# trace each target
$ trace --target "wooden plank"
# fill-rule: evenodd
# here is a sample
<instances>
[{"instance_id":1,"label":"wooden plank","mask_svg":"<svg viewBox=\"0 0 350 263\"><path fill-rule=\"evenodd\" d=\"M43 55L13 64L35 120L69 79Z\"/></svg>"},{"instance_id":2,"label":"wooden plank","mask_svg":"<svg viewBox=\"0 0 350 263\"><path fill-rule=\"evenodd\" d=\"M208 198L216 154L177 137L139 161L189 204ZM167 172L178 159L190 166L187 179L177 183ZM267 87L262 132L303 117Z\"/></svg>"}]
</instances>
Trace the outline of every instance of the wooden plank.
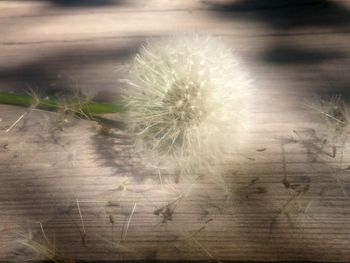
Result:
<instances>
[{"instance_id":1,"label":"wooden plank","mask_svg":"<svg viewBox=\"0 0 350 263\"><path fill-rule=\"evenodd\" d=\"M174 175L162 170L162 182L157 170L146 165L133 148L126 133L117 129L112 137L99 132L100 127L92 121L77 120L59 130L57 114L34 111L27 115L10 132L5 132L26 110L0 104L0 261L8 261L45 258L43 254L36 255L29 245L54 246L58 258L98 261L105 260L169 260L306 261L348 261L350 257L349 244L350 221L349 176L350 154L347 147L338 147L336 156L332 156L333 144L321 145L327 130L319 115L305 106L314 94L346 91L350 79L347 73L349 66L349 1L292 1L263 3L259 1L134 1L114 1L107 5L70 6L58 1L0 1L0 89L26 92L30 88L45 95L64 89L69 90L80 88L84 91L99 95L101 99L117 100L122 86L119 81L127 71L127 64L140 46L148 37L191 31L201 31L219 36L236 50L255 80L256 89L251 111L252 115L245 131L244 141L237 150L217 165L222 171L222 177L206 175L193 185L181 180L177 184ZM315 9L307 17L300 13L300 23L295 23L296 15L280 16L278 11L301 10L309 3L310 7L329 6L329 13L323 9Z\"/></svg>"},{"instance_id":2,"label":"wooden plank","mask_svg":"<svg viewBox=\"0 0 350 263\"><path fill-rule=\"evenodd\" d=\"M212 10L208 8L196 10L189 12L188 3L182 11L172 7L168 9L159 11L150 9L145 12L139 9L134 12L127 12L118 6L113 8L108 8L106 13L96 13L88 12L84 9L74 9L74 12L62 13L59 12L57 16L45 16L46 13L40 8L35 9L40 16L20 16L15 14L11 17L11 11L5 10L9 16L2 19L2 37L1 44L5 45L29 43L33 44L37 43L77 41L83 39L114 37L119 37L146 35L159 35L190 31L196 30L219 34L228 34L240 37L245 36L282 34L329 34L333 32L348 32L347 21L343 21L337 22L338 17L337 12L330 13L330 17L324 18L327 21L338 23L331 27L323 26L317 26L318 16L318 11L314 13L310 12L307 22L301 26L286 31L284 28L274 28L273 30L265 23L272 19L283 20L283 17L266 17L266 21L259 22L246 20L241 24L239 18L243 16L254 17L258 16L259 9L252 9L247 12L238 10L232 13L221 12L216 9ZM349 1L341 1L335 4L345 13L349 5ZM155 5L164 6L160 2L154 1ZM20 41L17 37L17 34L22 36ZM12 19L16 19L16 23L11 23ZM316 1L316 8L318 3L323 1ZM182 6L185 1L180 1ZM325 13L323 8L321 14ZM193 1L186 1L192 4ZM202 6L207 6L204 2ZM347 14L341 14L345 17ZM162 21L161 25L158 21Z\"/></svg>"}]
</instances>

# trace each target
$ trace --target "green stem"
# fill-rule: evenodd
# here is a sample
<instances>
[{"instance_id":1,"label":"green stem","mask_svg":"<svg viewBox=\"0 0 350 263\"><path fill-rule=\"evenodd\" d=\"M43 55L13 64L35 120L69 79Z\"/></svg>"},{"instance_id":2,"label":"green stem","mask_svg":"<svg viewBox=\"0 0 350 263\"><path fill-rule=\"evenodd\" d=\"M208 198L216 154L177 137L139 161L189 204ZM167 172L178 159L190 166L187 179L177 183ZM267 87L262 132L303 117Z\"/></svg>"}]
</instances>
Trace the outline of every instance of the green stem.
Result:
<instances>
[{"instance_id":1,"label":"green stem","mask_svg":"<svg viewBox=\"0 0 350 263\"><path fill-rule=\"evenodd\" d=\"M36 98L28 95L21 95L10 93L0 92L0 103L5 104L22 106L29 107L35 104L35 108L51 111L56 111L62 109L66 109L70 111L74 111L83 113L88 115L101 114L123 112L124 110L123 106L113 104L92 102L76 103L66 106L60 104L57 100Z\"/></svg>"}]
</instances>

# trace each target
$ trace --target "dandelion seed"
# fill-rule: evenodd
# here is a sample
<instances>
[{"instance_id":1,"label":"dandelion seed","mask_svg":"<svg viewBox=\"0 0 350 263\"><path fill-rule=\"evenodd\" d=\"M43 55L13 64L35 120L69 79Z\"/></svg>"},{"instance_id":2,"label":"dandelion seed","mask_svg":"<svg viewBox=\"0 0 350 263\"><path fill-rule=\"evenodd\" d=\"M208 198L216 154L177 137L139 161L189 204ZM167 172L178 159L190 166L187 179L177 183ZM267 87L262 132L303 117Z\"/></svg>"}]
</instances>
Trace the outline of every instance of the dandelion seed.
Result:
<instances>
[{"instance_id":1,"label":"dandelion seed","mask_svg":"<svg viewBox=\"0 0 350 263\"><path fill-rule=\"evenodd\" d=\"M79 202L77 198L76 201L76 202L79 214L81 221L83 232L81 235L82 243L85 248L86 246L86 233L85 226L82 214L81 212Z\"/></svg>"},{"instance_id":2,"label":"dandelion seed","mask_svg":"<svg viewBox=\"0 0 350 263\"><path fill-rule=\"evenodd\" d=\"M327 128L328 134L328 139L334 144L338 144L343 145L347 138L347 133L350 122L350 112L349 105L345 102L341 96L334 96L328 99L318 99L318 103L307 103L306 105L313 110L321 114L324 119Z\"/></svg>"},{"instance_id":3,"label":"dandelion seed","mask_svg":"<svg viewBox=\"0 0 350 263\"><path fill-rule=\"evenodd\" d=\"M350 109L349 105L340 95L334 96L326 100L322 99L318 99L318 104L314 104L310 103L306 106L320 113L324 118L328 133L327 136L332 145L332 154L328 155L335 159L337 152L337 146L341 149L340 153L339 162L339 171L343 171L343 167L344 151L348 143L348 135L350 120ZM340 188L345 198L350 199L349 193L344 186L344 184L336 172L335 177L336 181Z\"/></svg>"},{"instance_id":4,"label":"dandelion seed","mask_svg":"<svg viewBox=\"0 0 350 263\"><path fill-rule=\"evenodd\" d=\"M84 235L85 233L86 235L86 232L84 222L80 208L79 202L77 198L76 201L76 202L78 210L82 225Z\"/></svg>"},{"instance_id":5,"label":"dandelion seed","mask_svg":"<svg viewBox=\"0 0 350 263\"><path fill-rule=\"evenodd\" d=\"M126 240L127 235L129 227L131 220L132 217L135 211L137 204L136 202L133 207L132 211L127 222L127 223L124 236L123 239L124 240Z\"/></svg>"},{"instance_id":6,"label":"dandelion seed","mask_svg":"<svg viewBox=\"0 0 350 263\"><path fill-rule=\"evenodd\" d=\"M45 233L43 226L41 222L39 222L40 227L44 238L48 245L49 243L50 245L50 243Z\"/></svg>"},{"instance_id":7,"label":"dandelion seed","mask_svg":"<svg viewBox=\"0 0 350 263\"><path fill-rule=\"evenodd\" d=\"M24 112L26 113L23 113L11 126L4 132L7 133L14 127L18 124L23 117L25 117L25 115L29 112Z\"/></svg>"},{"instance_id":8,"label":"dandelion seed","mask_svg":"<svg viewBox=\"0 0 350 263\"><path fill-rule=\"evenodd\" d=\"M50 241L46 235L43 226L41 222L39 222L40 228L45 241L45 243L40 242L33 239L33 234L29 224L29 230L28 235L24 235L19 233L20 237L15 242L21 245L21 249L16 254L20 257L18 261L23 262L33 262L47 260L51 262L60 263L71 263L76 262L72 259L67 257L59 252L56 248L55 243L50 242ZM29 257L26 252L31 252L31 258L26 259Z\"/></svg>"},{"instance_id":9,"label":"dandelion seed","mask_svg":"<svg viewBox=\"0 0 350 263\"><path fill-rule=\"evenodd\" d=\"M210 259L218 263L221 263L221 261L214 257L205 246L202 245L197 239L192 236L191 239L205 252Z\"/></svg>"},{"instance_id":10,"label":"dandelion seed","mask_svg":"<svg viewBox=\"0 0 350 263\"><path fill-rule=\"evenodd\" d=\"M229 48L213 38L201 36L185 36L181 37L172 37L146 44L136 56L130 71L127 82L129 89L125 97L128 110L127 119L130 130L135 136L136 144L139 150L147 156L151 163L168 168L173 166L181 168L183 174L193 173L198 167L203 168L208 172L213 167L212 163L222 159L224 154L236 148L239 142L244 124L251 87L249 76Z\"/></svg>"}]
</instances>

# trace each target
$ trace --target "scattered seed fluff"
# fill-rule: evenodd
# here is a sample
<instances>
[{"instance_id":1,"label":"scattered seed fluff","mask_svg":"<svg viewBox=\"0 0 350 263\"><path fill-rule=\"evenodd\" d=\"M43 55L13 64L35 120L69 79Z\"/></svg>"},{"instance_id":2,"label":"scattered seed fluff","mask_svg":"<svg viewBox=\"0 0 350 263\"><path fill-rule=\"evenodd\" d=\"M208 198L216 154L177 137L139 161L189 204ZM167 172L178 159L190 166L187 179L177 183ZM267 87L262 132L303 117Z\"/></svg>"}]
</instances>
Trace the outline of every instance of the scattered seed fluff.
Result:
<instances>
[{"instance_id":1,"label":"scattered seed fluff","mask_svg":"<svg viewBox=\"0 0 350 263\"><path fill-rule=\"evenodd\" d=\"M132 63L128 80L128 91L125 97L128 110L127 119L130 130L135 136L137 148L144 153L153 165L160 167L176 166L184 173L195 173L201 169L211 170L217 162L223 160L229 151L237 147L245 118L245 114L251 87L249 77L237 58L233 55L231 49L215 39L205 36L180 36L151 41L142 47Z\"/></svg>"}]
</instances>

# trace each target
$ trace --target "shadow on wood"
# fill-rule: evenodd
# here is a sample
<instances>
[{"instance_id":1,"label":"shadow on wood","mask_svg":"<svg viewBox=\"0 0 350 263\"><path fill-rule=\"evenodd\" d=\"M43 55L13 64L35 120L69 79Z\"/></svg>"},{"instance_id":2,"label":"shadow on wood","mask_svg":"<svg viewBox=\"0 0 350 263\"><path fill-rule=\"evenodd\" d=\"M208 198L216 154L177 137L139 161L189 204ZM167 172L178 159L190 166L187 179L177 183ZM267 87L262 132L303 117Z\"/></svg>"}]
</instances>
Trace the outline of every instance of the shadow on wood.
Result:
<instances>
[{"instance_id":1,"label":"shadow on wood","mask_svg":"<svg viewBox=\"0 0 350 263\"><path fill-rule=\"evenodd\" d=\"M329 0L292 0L284 1L274 0L270 1L262 0L242 0L229 2L222 4L217 4L209 0L202 1L209 5L215 10L220 11L219 15L223 15L225 18L249 20L264 23L277 29L290 29L304 27L327 27L349 29L350 17L350 11L344 6Z\"/></svg>"}]
</instances>

